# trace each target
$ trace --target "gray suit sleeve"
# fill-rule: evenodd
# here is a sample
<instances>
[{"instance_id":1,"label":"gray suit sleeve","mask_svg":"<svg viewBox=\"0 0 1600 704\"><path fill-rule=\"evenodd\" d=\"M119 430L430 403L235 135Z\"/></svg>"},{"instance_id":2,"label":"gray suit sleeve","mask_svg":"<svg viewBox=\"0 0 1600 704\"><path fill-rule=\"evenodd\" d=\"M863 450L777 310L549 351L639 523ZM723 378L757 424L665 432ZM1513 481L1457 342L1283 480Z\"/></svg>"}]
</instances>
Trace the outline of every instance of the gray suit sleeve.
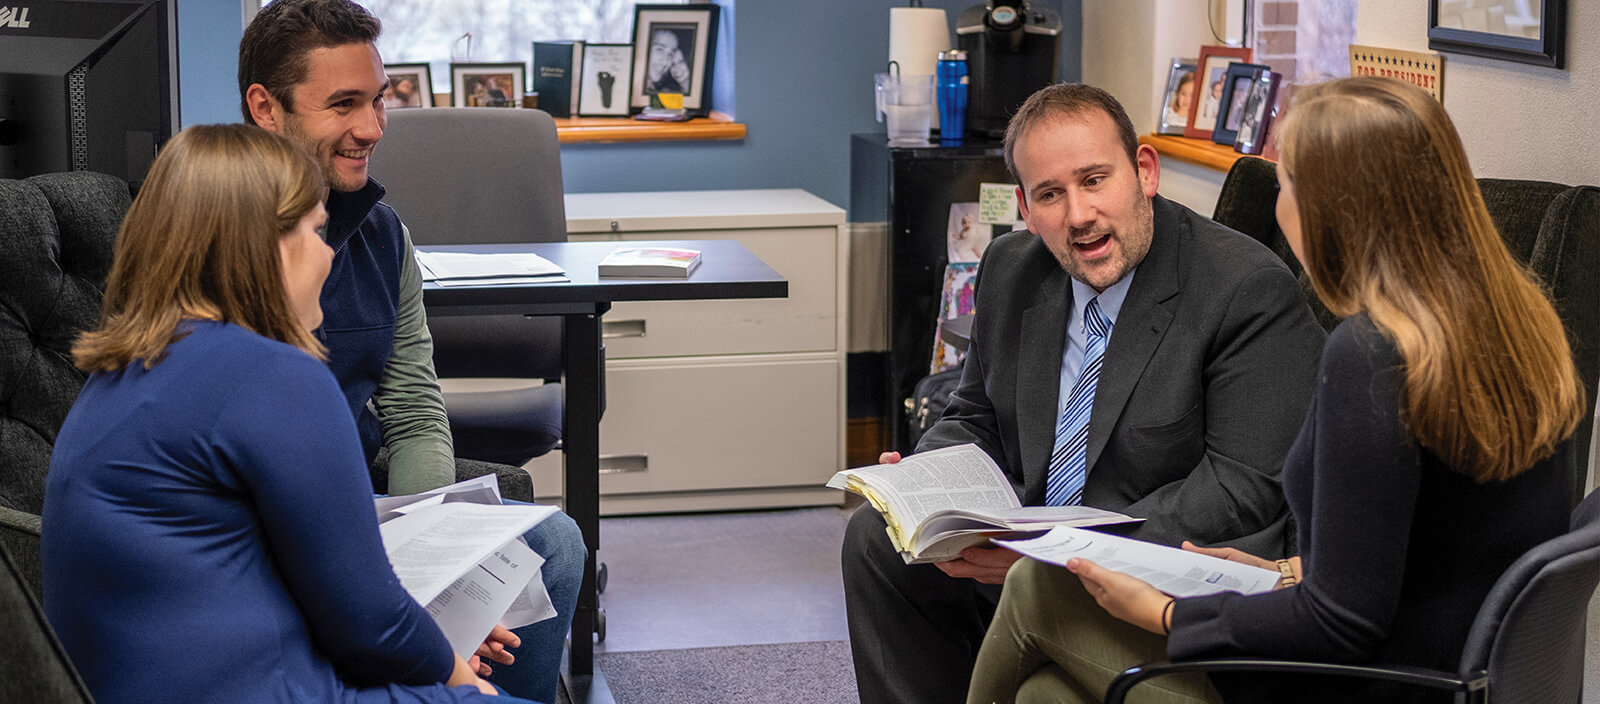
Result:
<instances>
[{"instance_id":1,"label":"gray suit sleeve","mask_svg":"<svg viewBox=\"0 0 1600 704\"><path fill-rule=\"evenodd\" d=\"M1198 465L1183 479L1167 484L1128 506L1123 512L1149 518L1132 535L1140 539L1172 545L1184 540L1231 545L1264 552L1263 558L1281 554L1286 509L1279 478L1283 458L1298 433L1311 398L1324 333L1312 317L1292 276L1281 267L1260 269L1245 278L1232 294L1204 371L1205 450Z\"/></svg>"},{"instance_id":2,"label":"gray suit sleeve","mask_svg":"<svg viewBox=\"0 0 1600 704\"><path fill-rule=\"evenodd\" d=\"M385 443L389 449L389 492L395 495L413 494L453 483L455 475L453 447L442 395L432 362L433 347L422 299L420 270L416 263L408 230L404 230L400 292L393 350L379 385L372 397L374 411L382 426Z\"/></svg>"}]
</instances>

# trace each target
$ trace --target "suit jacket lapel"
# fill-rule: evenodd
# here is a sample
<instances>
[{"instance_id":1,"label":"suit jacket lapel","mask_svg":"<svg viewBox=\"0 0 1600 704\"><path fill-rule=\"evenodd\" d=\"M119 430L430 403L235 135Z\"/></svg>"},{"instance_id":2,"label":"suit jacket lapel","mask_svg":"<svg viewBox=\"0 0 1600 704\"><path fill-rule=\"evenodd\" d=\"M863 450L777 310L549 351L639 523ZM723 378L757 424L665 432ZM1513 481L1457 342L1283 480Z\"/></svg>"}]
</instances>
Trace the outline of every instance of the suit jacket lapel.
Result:
<instances>
[{"instance_id":1,"label":"suit jacket lapel","mask_svg":"<svg viewBox=\"0 0 1600 704\"><path fill-rule=\"evenodd\" d=\"M1070 276L1058 266L1039 284L1037 302L1023 313L1017 375L1018 397L1017 418L1024 486L1027 496L1018 497L1026 504L1042 502L1047 468L1055 437L1059 399L1059 381L1069 313L1073 300Z\"/></svg>"},{"instance_id":2,"label":"suit jacket lapel","mask_svg":"<svg viewBox=\"0 0 1600 704\"><path fill-rule=\"evenodd\" d=\"M1153 239L1149 252L1139 265L1113 328L1097 383L1087 440L1087 468L1093 470L1135 386L1173 319L1171 307L1179 290L1180 239L1187 235L1180 213L1163 198L1157 195L1153 200Z\"/></svg>"}]
</instances>

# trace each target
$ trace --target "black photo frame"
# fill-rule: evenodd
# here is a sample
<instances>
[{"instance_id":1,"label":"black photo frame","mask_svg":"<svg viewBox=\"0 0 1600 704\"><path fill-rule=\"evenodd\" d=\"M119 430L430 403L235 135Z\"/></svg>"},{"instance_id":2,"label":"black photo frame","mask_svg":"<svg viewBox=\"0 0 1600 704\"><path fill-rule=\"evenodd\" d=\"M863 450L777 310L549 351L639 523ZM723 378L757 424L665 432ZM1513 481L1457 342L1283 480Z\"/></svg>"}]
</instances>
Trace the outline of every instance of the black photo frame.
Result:
<instances>
[{"instance_id":1,"label":"black photo frame","mask_svg":"<svg viewBox=\"0 0 1600 704\"><path fill-rule=\"evenodd\" d=\"M1431 50L1470 55L1560 69L1564 68L1564 47L1567 0L1529 0L1539 8L1537 18L1515 18L1521 21L1517 26L1525 28L1528 21L1537 22L1535 31L1522 33L1475 30L1464 28L1461 21L1465 13L1480 10L1491 13L1493 8L1464 8L1462 0L1429 0L1428 46ZM1503 13L1499 17L1499 24L1510 25ZM1495 15L1489 14L1484 16L1492 19Z\"/></svg>"},{"instance_id":2,"label":"black photo frame","mask_svg":"<svg viewBox=\"0 0 1600 704\"><path fill-rule=\"evenodd\" d=\"M1238 130L1243 117L1244 105L1252 85L1255 72L1264 69L1270 71L1270 67L1264 65L1247 63L1235 63L1228 66L1224 80L1223 92L1215 124L1211 136L1211 141L1231 147L1236 143Z\"/></svg>"},{"instance_id":3,"label":"black photo frame","mask_svg":"<svg viewBox=\"0 0 1600 704\"><path fill-rule=\"evenodd\" d=\"M1265 149L1272 124L1276 116L1274 109L1278 102L1278 95L1283 79L1280 74L1269 69L1253 71L1251 88L1244 107L1245 111L1235 145L1235 151L1243 154L1260 155Z\"/></svg>"},{"instance_id":4,"label":"black photo frame","mask_svg":"<svg viewBox=\"0 0 1600 704\"><path fill-rule=\"evenodd\" d=\"M682 108L694 115L707 115L711 108L711 86L717 38L720 7L713 3L675 5L636 5L633 33L633 64L629 103L634 113L650 106L652 98L663 93L682 94ZM665 61L670 67L656 75L652 62L663 49L656 46L655 38L659 35L670 35L672 53Z\"/></svg>"}]
</instances>

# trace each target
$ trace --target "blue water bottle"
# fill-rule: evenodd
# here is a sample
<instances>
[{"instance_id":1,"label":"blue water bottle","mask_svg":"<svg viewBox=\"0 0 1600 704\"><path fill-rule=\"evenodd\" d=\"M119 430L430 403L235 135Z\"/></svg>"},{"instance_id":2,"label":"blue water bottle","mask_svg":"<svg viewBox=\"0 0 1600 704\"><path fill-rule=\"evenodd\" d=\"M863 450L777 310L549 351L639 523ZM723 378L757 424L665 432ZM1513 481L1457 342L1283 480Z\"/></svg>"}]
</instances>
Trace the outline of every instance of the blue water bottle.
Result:
<instances>
[{"instance_id":1,"label":"blue water bottle","mask_svg":"<svg viewBox=\"0 0 1600 704\"><path fill-rule=\"evenodd\" d=\"M947 146L962 145L968 100L969 80L967 54L962 50L946 50L939 53L936 72L937 80L937 97L940 121L940 144Z\"/></svg>"}]
</instances>

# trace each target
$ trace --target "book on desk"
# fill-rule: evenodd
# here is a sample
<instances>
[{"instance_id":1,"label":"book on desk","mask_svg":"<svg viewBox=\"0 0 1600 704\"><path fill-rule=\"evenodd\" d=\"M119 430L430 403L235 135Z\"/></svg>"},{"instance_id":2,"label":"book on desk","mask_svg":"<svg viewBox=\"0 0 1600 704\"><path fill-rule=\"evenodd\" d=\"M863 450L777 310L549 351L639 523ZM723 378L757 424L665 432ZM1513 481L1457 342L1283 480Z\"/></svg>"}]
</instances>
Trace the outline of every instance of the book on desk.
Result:
<instances>
[{"instance_id":1,"label":"book on desk","mask_svg":"<svg viewBox=\"0 0 1600 704\"><path fill-rule=\"evenodd\" d=\"M688 278L701 263L701 251L691 249L618 247L598 263L597 276L604 278Z\"/></svg>"}]
</instances>

